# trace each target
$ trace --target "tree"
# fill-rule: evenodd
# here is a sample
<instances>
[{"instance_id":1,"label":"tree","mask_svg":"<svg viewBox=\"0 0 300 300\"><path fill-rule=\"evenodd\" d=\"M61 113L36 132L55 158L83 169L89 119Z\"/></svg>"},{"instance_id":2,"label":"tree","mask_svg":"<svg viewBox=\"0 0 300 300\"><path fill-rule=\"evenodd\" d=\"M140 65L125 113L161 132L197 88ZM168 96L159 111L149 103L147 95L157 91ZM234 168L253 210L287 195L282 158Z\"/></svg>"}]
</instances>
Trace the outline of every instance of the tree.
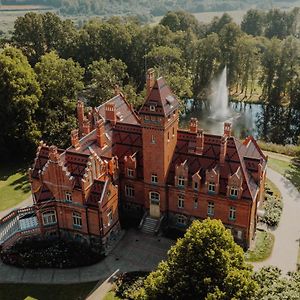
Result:
<instances>
[{"instance_id":1,"label":"tree","mask_svg":"<svg viewBox=\"0 0 300 300\"><path fill-rule=\"evenodd\" d=\"M38 105L39 99L41 92L36 76L33 70L25 57L20 50L12 47L8 47L0 52L0 137L0 148L1 158L7 157L9 154L16 155L21 159L32 154L40 137L40 133L36 124L35 115Z\"/></svg>"},{"instance_id":2,"label":"tree","mask_svg":"<svg viewBox=\"0 0 300 300\"><path fill-rule=\"evenodd\" d=\"M259 271L254 274L254 278L259 286L258 292L256 296L256 300L266 300L270 299L275 300L287 299L292 300L298 300L300 293L300 273L298 272L291 273L286 277L281 277L281 271L279 268L272 266L268 267L264 267Z\"/></svg>"},{"instance_id":3,"label":"tree","mask_svg":"<svg viewBox=\"0 0 300 300\"><path fill-rule=\"evenodd\" d=\"M245 33L250 34L254 36L257 36L262 35L264 27L264 20L265 16L264 13L258 10L254 9L251 9L247 11L247 12L243 17L242 23L241 24L241 28Z\"/></svg>"},{"instance_id":4,"label":"tree","mask_svg":"<svg viewBox=\"0 0 300 300\"><path fill-rule=\"evenodd\" d=\"M255 282L251 277L252 274L250 266L245 263L243 250L235 243L229 230L226 230L220 220L213 220L207 219L202 222L198 220L194 221L187 231L183 238L177 240L176 245L171 247L169 251L167 260L160 263L156 271L154 271L145 279L144 289L140 289L140 298L149 299L242 299L252 299L255 293L257 286Z\"/></svg>"},{"instance_id":5,"label":"tree","mask_svg":"<svg viewBox=\"0 0 300 300\"><path fill-rule=\"evenodd\" d=\"M126 72L126 66L121 60L117 60L113 58L109 61L102 59L95 61L87 69L89 80L87 88L90 100L90 105L96 106L110 99L114 94L114 89L115 85L122 85L124 80L128 75Z\"/></svg>"},{"instance_id":6,"label":"tree","mask_svg":"<svg viewBox=\"0 0 300 300\"><path fill-rule=\"evenodd\" d=\"M232 17L229 14L225 13L220 17L222 18L216 17L214 17L209 26L208 30L208 34L213 33L220 33L220 32L226 24L232 23L233 21Z\"/></svg>"},{"instance_id":7,"label":"tree","mask_svg":"<svg viewBox=\"0 0 300 300\"><path fill-rule=\"evenodd\" d=\"M31 12L21 17L18 17L14 25L13 40L19 48L21 48L27 56L30 62L34 65L39 60L41 56L50 51L55 50L61 55L65 57L67 56L74 55L74 44L77 38L77 33L73 23L69 20L64 21L55 14L50 12L43 14L39 14Z\"/></svg>"},{"instance_id":8,"label":"tree","mask_svg":"<svg viewBox=\"0 0 300 300\"><path fill-rule=\"evenodd\" d=\"M76 63L71 59L66 60L59 58L56 52L51 52L42 56L42 57L40 62L36 64L35 69L42 92L39 113L39 122L43 138L47 143L51 143L61 147L66 147L69 143L69 135L71 130L76 127L76 121L75 112L77 99L77 93L83 89L83 79L84 69L80 67L78 63Z\"/></svg>"}]
</instances>

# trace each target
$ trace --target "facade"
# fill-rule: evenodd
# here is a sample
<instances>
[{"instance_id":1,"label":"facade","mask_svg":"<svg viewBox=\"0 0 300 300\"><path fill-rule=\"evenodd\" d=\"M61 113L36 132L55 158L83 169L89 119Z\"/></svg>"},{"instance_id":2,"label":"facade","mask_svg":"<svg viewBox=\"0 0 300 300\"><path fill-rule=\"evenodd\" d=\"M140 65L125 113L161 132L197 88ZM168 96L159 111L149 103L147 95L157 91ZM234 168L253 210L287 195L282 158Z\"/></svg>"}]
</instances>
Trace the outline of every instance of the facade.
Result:
<instances>
[{"instance_id":1,"label":"facade","mask_svg":"<svg viewBox=\"0 0 300 300\"><path fill-rule=\"evenodd\" d=\"M147 94L144 105L137 114L122 94L116 91L116 96L96 108L86 110L82 101L77 104L78 128L71 133L71 145L66 151L41 143L38 149L35 161L30 173L36 218L42 234L49 235L65 235L87 241L94 247L107 247L120 231L119 213L123 216L132 216L142 219L141 226L147 217L158 221L158 227L163 222L166 226L184 229L194 218L203 219L208 217L220 219L232 232L237 242L247 247L255 235L258 205L263 198L267 159L262 152L253 138L249 136L243 143L231 135L231 124L225 122L223 135L206 134L198 127L197 120L191 119L189 129L178 129L178 101L163 78L155 79L153 70L147 71Z\"/></svg>"}]
</instances>

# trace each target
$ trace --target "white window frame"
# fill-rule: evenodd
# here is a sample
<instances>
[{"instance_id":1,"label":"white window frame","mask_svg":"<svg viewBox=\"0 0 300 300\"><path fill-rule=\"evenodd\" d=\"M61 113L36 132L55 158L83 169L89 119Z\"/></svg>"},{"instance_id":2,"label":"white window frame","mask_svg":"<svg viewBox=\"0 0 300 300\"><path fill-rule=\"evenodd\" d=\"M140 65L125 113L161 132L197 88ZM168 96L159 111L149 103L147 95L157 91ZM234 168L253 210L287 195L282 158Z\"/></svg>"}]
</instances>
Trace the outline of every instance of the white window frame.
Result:
<instances>
[{"instance_id":1,"label":"white window frame","mask_svg":"<svg viewBox=\"0 0 300 300\"><path fill-rule=\"evenodd\" d=\"M230 196L235 197L239 196L238 195L238 188L236 187L231 187L230 190Z\"/></svg>"},{"instance_id":2,"label":"white window frame","mask_svg":"<svg viewBox=\"0 0 300 300\"><path fill-rule=\"evenodd\" d=\"M229 211L229 220L234 221L236 220L236 207L232 206L230 206Z\"/></svg>"},{"instance_id":3,"label":"white window frame","mask_svg":"<svg viewBox=\"0 0 300 300\"><path fill-rule=\"evenodd\" d=\"M214 202L210 201L208 202L207 211L207 215L210 216L214 216L214 212L215 206Z\"/></svg>"},{"instance_id":4,"label":"white window frame","mask_svg":"<svg viewBox=\"0 0 300 300\"><path fill-rule=\"evenodd\" d=\"M75 211L72 213L73 225L73 226L78 227L80 227L81 229L82 225L82 218L81 213Z\"/></svg>"},{"instance_id":5,"label":"white window frame","mask_svg":"<svg viewBox=\"0 0 300 300\"><path fill-rule=\"evenodd\" d=\"M150 105L149 109L151 110L149 111L155 111L156 109L155 110L155 105Z\"/></svg>"},{"instance_id":6,"label":"white window frame","mask_svg":"<svg viewBox=\"0 0 300 300\"><path fill-rule=\"evenodd\" d=\"M238 239L242 239L243 238L243 234L242 230L238 230L237 233L237 237Z\"/></svg>"},{"instance_id":7,"label":"white window frame","mask_svg":"<svg viewBox=\"0 0 300 300\"><path fill-rule=\"evenodd\" d=\"M65 198L66 202L72 202L72 193L73 192L67 191L65 193Z\"/></svg>"},{"instance_id":8,"label":"white window frame","mask_svg":"<svg viewBox=\"0 0 300 300\"><path fill-rule=\"evenodd\" d=\"M135 192L134 187L129 185L125 185L125 193L126 197L133 198L134 198L135 194Z\"/></svg>"},{"instance_id":9,"label":"white window frame","mask_svg":"<svg viewBox=\"0 0 300 300\"><path fill-rule=\"evenodd\" d=\"M214 182L209 182L208 185L208 192L215 192L216 188L216 186Z\"/></svg>"},{"instance_id":10,"label":"white window frame","mask_svg":"<svg viewBox=\"0 0 300 300\"><path fill-rule=\"evenodd\" d=\"M157 174L151 174L151 183L158 183L158 178Z\"/></svg>"},{"instance_id":11,"label":"white window frame","mask_svg":"<svg viewBox=\"0 0 300 300\"><path fill-rule=\"evenodd\" d=\"M184 187L185 185L185 180L184 176L178 176L178 186L180 187Z\"/></svg>"},{"instance_id":12,"label":"white window frame","mask_svg":"<svg viewBox=\"0 0 300 300\"><path fill-rule=\"evenodd\" d=\"M108 226L111 226L113 222L113 217L112 210L111 208L107 214L108 224L107 222Z\"/></svg>"},{"instance_id":13,"label":"white window frame","mask_svg":"<svg viewBox=\"0 0 300 300\"><path fill-rule=\"evenodd\" d=\"M187 218L183 215L177 215L177 223L182 225L186 225L187 223Z\"/></svg>"},{"instance_id":14,"label":"white window frame","mask_svg":"<svg viewBox=\"0 0 300 300\"><path fill-rule=\"evenodd\" d=\"M158 205L160 201L160 194L157 192L152 191L152 192L149 193L149 198L151 202L151 204L155 204Z\"/></svg>"},{"instance_id":15,"label":"white window frame","mask_svg":"<svg viewBox=\"0 0 300 300\"><path fill-rule=\"evenodd\" d=\"M52 225L57 223L57 219L55 210L49 210L51 211L47 211L42 213L43 225Z\"/></svg>"},{"instance_id":16,"label":"white window frame","mask_svg":"<svg viewBox=\"0 0 300 300\"><path fill-rule=\"evenodd\" d=\"M156 141L154 135L152 135L151 138L151 144L156 144Z\"/></svg>"},{"instance_id":17,"label":"white window frame","mask_svg":"<svg viewBox=\"0 0 300 300\"><path fill-rule=\"evenodd\" d=\"M134 170L130 168L127 168L127 176L130 177L134 177Z\"/></svg>"},{"instance_id":18,"label":"white window frame","mask_svg":"<svg viewBox=\"0 0 300 300\"><path fill-rule=\"evenodd\" d=\"M178 208L179 208L183 209L184 207L184 195L178 195Z\"/></svg>"}]
</instances>

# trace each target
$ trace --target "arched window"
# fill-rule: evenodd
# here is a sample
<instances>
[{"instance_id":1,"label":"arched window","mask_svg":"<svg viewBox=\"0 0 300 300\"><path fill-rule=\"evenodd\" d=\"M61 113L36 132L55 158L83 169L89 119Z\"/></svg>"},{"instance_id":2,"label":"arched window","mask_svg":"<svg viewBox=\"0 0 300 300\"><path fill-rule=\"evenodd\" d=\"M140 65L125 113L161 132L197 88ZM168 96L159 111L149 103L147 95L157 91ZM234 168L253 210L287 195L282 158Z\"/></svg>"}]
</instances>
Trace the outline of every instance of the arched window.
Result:
<instances>
[{"instance_id":1,"label":"arched window","mask_svg":"<svg viewBox=\"0 0 300 300\"><path fill-rule=\"evenodd\" d=\"M50 225L55 224L57 223L56 214L54 210L52 210L50 211L45 212L42 214L43 218L43 224L46 225Z\"/></svg>"},{"instance_id":2,"label":"arched window","mask_svg":"<svg viewBox=\"0 0 300 300\"><path fill-rule=\"evenodd\" d=\"M155 192L150 192L149 196L150 198L151 204L155 204L158 205L160 200L160 196L159 193Z\"/></svg>"}]
</instances>

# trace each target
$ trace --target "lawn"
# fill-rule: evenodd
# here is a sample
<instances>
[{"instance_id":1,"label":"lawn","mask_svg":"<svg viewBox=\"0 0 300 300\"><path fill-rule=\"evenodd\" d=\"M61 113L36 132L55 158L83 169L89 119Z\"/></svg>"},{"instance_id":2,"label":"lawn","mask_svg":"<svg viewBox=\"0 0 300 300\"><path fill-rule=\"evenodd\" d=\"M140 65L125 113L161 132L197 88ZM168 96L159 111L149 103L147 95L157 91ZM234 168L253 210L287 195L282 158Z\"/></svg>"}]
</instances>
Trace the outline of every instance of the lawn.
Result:
<instances>
[{"instance_id":1,"label":"lawn","mask_svg":"<svg viewBox=\"0 0 300 300\"><path fill-rule=\"evenodd\" d=\"M93 289L98 282L90 282L88 283L75 284L63 285L54 285L32 284L0 284L0 300L22 300L29 296L34 299L41 300L78 300L85 299Z\"/></svg>"},{"instance_id":2,"label":"lawn","mask_svg":"<svg viewBox=\"0 0 300 300\"><path fill-rule=\"evenodd\" d=\"M0 211L1 211L14 206L26 199L30 194L30 185L28 181L27 171L27 167L23 165L24 166L18 166L15 164L0 164Z\"/></svg>"},{"instance_id":3,"label":"lawn","mask_svg":"<svg viewBox=\"0 0 300 300\"><path fill-rule=\"evenodd\" d=\"M245 253L245 257L246 261L251 262L255 262L262 261L266 259L271 255L274 243L274 235L269 232L261 231L257 230L255 244L254 249L250 250L249 250Z\"/></svg>"}]
</instances>

